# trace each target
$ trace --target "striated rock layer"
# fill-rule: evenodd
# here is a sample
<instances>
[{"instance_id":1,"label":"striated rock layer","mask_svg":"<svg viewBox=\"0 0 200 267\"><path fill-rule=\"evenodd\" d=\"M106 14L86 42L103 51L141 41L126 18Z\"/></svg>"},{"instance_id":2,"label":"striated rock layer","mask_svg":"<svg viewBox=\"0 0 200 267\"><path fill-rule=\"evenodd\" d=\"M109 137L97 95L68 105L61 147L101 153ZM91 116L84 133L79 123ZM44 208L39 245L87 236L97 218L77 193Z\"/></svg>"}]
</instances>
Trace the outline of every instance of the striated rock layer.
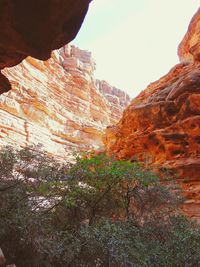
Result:
<instances>
[{"instance_id":1,"label":"striated rock layer","mask_svg":"<svg viewBox=\"0 0 200 267\"><path fill-rule=\"evenodd\" d=\"M179 47L179 52L181 63L175 66L168 74L157 81L151 84L135 98L125 111L122 118L117 125L107 129L105 139L105 143L109 152L116 154L118 158L132 159L137 158L141 160L145 160L154 166L165 167L171 169L174 174L178 174L178 180L183 188L187 199L184 205L184 210L189 216L200 220L200 57L198 57L200 44L200 9L193 18L188 31Z\"/></svg>"},{"instance_id":2,"label":"striated rock layer","mask_svg":"<svg viewBox=\"0 0 200 267\"><path fill-rule=\"evenodd\" d=\"M82 23L88 8L90 0L24 0L4 0L0 2L0 34L1 38L0 47L0 69L13 66L19 63L28 56L31 56L41 60L47 60L50 56L52 50L57 49L70 42L76 35ZM0 93L7 92L10 88L9 81L4 78L0 71Z\"/></svg>"},{"instance_id":3,"label":"striated rock layer","mask_svg":"<svg viewBox=\"0 0 200 267\"><path fill-rule=\"evenodd\" d=\"M33 58L29 57L17 66L3 70L4 75L11 81L12 86L12 90L0 96L0 145L10 145L23 147L27 145L43 145L44 149L57 156L64 157L70 157L74 151L84 151L90 149L98 148L102 146L102 134L106 126L117 122L121 116L123 110L130 102L128 95L122 91L109 85L104 81L95 80L93 76L95 65L90 52L79 49L73 46L68 45L52 53L52 57L46 61L40 61Z\"/></svg>"}]
</instances>

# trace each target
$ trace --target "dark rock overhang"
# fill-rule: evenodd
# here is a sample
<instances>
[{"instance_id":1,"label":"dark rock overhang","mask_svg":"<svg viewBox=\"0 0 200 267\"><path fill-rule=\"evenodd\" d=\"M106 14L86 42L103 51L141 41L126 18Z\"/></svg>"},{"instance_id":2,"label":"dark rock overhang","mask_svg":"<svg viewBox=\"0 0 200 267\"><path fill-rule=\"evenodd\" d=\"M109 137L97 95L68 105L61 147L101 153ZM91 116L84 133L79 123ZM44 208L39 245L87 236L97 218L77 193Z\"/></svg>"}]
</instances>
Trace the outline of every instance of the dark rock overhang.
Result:
<instances>
[{"instance_id":1,"label":"dark rock overhang","mask_svg":"<svg viewBox=\"0 0 200 267\"><path fill-rule=\"evenodd\" d=\"M12 0L0 0L0 69L11 67L18 64L28 56L31 56L41 60L47 60L50 56L52 50L57 49L68 43L74 39L81 26L88 9L89 4L92 0ZM11 88L8 80L0 73L0 93L6 92Z\"/></svg>"}]
</instances>

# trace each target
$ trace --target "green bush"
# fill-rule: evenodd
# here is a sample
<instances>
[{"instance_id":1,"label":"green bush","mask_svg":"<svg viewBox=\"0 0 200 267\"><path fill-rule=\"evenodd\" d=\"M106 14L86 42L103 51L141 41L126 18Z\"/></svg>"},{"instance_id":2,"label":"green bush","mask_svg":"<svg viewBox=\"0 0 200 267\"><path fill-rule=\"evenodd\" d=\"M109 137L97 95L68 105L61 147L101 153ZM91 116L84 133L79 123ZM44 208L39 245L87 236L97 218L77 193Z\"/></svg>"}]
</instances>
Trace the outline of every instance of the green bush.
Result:
<instances>
[{"instance_id":1,"label":"green bush","mask_svg":"<svg viewBox=\"0 0 200 267\"><path fill-rule=\"evenodd\" d=\"M159 266L168 267L179 266L196 267L200 266L200 229L181 215L178 207L182 200L179 196L179 189L172 183L166 182L171 177L163 177L164 183L163 185L155 174L140 163L125 161L117 161L102 154L97 156L78 158L75 164L61 164L42 151L31 148L17 151L7 148L0 152L0 243L8 262L15 262L18 267L59 267L64 266L74 267L78 266L89 267L133 267L155 267Z\"/></svg>"}]
</instances>

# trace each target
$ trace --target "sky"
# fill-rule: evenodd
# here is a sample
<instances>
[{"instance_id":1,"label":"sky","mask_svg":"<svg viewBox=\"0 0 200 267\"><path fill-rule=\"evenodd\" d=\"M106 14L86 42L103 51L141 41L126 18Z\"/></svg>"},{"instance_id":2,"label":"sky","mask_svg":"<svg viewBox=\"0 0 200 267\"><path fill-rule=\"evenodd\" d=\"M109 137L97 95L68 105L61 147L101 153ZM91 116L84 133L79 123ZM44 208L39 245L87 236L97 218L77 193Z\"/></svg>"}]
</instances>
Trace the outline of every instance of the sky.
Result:
<instances>
[{"instance_id":1,"label":"sky","mask_svg":"<svg viewBox=\"0 0 200 267\"><path fill-rule=\"evenodd\" d=\"M89 11L82 26L82 27L73 43L80 48L91 51L97 65L94 77L104 80L117 87L125 91L132 97L136 96L150 83L158 79L167 73L174 65L178 63L177 48L187 30L190 20L200 5L200 0L93 0L90 5Z\"/></svg>"}]
</instances>

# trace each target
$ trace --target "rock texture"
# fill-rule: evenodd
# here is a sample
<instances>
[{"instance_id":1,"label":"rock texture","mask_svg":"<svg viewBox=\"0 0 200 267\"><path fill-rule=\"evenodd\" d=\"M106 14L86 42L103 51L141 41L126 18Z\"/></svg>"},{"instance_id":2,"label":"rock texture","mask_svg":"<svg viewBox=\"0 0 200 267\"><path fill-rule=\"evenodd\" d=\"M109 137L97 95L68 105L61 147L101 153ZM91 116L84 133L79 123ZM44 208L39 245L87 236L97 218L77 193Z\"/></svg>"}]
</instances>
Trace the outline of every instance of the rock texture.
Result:
<instances>
[{"instance_id":1,"label":"rock texture","mask_svg":"<svg viewBox=\"0 0 200 267\"><path fill-rule=\"evenodd\" d=\"M118 158L132 159L137 158L141 160L145 160L154 166L165 167L171 169L174 174L178 174L177 178L184 190L187 200L184 205L183 209L189 216L200 220L200 59L199 55L200 39L200 9L194 17L189 27L189 31L185 36L179 47L179 52L181 63L175 66L168 74L157 81L151 84L135 98L125 111L122 118L116 126L108 127L105 141L108 151L117 155Z\"/></svg>"},{"instance_id":2,"label":"rock texture","mask_svg":"<svg viewBox=\"0 0 200 267\"><path fill-rule=\"evenodd\" d=\"M69 45L66 46L52 53L52 57L46 61L40 61L33 58L29 57L17 66L3 70L4 75L11 81L12 86L12 90L0 96L0 146L9 145L23 147L27 145L43 145L44 149L55 155L62 157L71 157L72 152L98 148L102 147L102 135L105 127L118 121L122 114L123 109L131 102L128 95L116 88L112 87L104 81L95 80L93 76L95 65L90 52L85 51Z\"/></svg>"},{"instance_id":3,"label":"rock texture","mask_svg":"<svg viewBox=\"0 0 200 267\"><path fill-rule=\"evenodd\" d=\"M82 23L88 8L90 0L28 0L4 0L0 2L0 34L1 38L0 47L0 69L13 66L19 63L28 56L31 56L43 60L47 60L50 56L52 50L57 49L69 42L75 37ZM0 74L0 93L8 91L10 89L9 82Z\"/></svg>"}]
</instances>

